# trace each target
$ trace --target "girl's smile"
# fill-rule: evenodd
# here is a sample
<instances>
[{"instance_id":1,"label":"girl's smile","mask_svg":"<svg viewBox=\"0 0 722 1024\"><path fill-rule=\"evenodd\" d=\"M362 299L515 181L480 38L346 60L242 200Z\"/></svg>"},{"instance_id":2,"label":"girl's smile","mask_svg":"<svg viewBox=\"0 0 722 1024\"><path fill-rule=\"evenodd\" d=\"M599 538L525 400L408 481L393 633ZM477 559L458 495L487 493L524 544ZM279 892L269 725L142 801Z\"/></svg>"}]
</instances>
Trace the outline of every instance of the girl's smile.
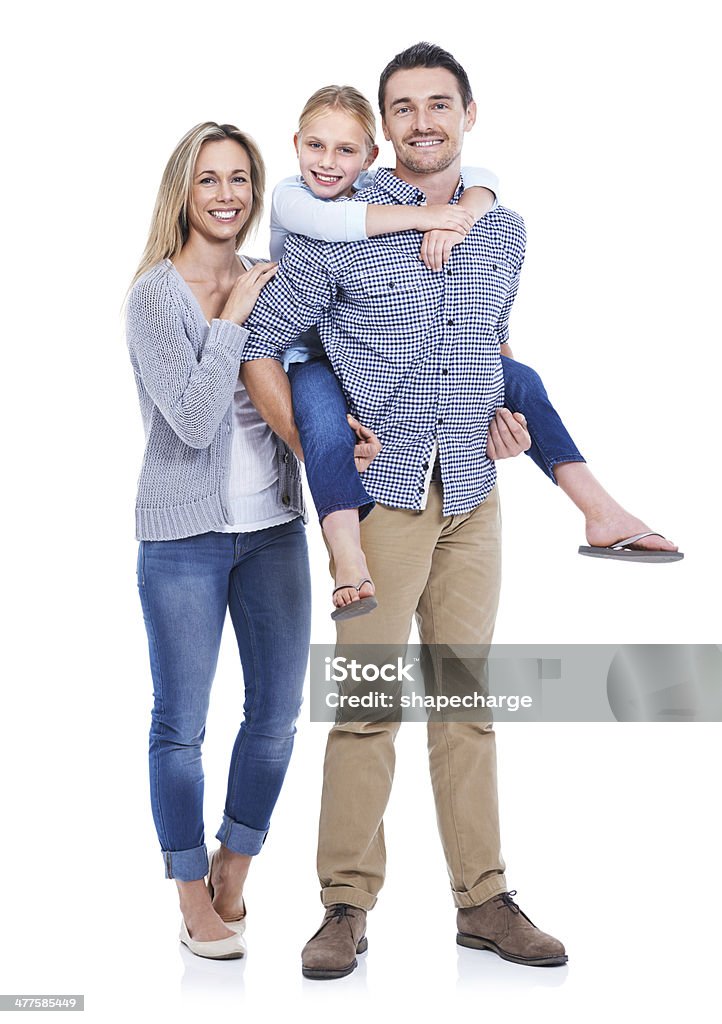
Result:
<instances>
[{"instance_id":1,"label":"girl's smile","mask_svg":"<svg viewBox=\"0 0 722 1024\"><path fill-rule=\"evenodd\" d=\"M343 110L331 109L316 117L301 133L294 136L301 174L311 191L320 198L334 199L351 194L355 180L362 171L368 168L377 155L377 147L370 147L363 129L357 120Z\"/></svg>"}]
</instances>

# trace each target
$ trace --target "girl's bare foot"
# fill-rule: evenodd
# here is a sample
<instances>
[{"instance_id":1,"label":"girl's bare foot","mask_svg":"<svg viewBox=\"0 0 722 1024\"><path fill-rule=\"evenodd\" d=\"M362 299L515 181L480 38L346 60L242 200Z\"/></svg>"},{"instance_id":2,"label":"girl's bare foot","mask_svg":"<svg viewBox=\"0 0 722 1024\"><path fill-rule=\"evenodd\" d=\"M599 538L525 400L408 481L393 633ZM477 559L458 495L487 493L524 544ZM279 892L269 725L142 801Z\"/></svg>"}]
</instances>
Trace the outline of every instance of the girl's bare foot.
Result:
<instances>
[{"instance_id":1,"label":"girl's bare foot","mask_svg":"<svg viewBox=\"0 0 722 1024\"><path fill-rule=\"evenodd\" d=\"M644 522L626 511L601 485L592 474L585 463L571 462L555 465L554 472L558 485L581 511L585 518L588 545L598 547L608 547L624 539L651 530ZM633 548L653 550L678 551L677 546L659 535L653 535L634 543Z\"/></svg>"},{"instance_id":2,"label":"girl's bare foot","mask_svg":"<svg viewBox=\"0 0 722 1024\"><path fill-rule=\"evenodd\" d=\"M589 546L608 547L626 538L650 531L650 527L618 506L586 518L586 536ZM678 547L657 533L633 543L631 547L635 549L677 551Z\"/></svg>"},{"instance_id":3,"label":"girl's bare foot","mask_svg":"<svg viewBox=\"0 0 722 1024\"><path fill-rule=\"evenodd\" d=\"M342 588L335 591L332 597L335 607L341 607L363 598L375 595L375 588L368 576L369 575L364 558L361 563L355 562L348 571L343 564L336 566L336 586ZM352 580L355 582L351 587L341 585ZM358 591L356 586L361 580L365 581Z\"/></svg>"},{"instance_id":4,"label":"girl's bare foot","mask_svg":"<svg viewBox=\"0 0 722 1024\"><path fill-rule=\"evenodd\" d=\"M361 546L358 509L348 509L331 513L324 518L322 525L333 559L335 578L335 587L340 588L333 595L334 605L339 608L375 594L375 589L372 583L367 582L356 591L356 585L369 577L368 566Z\"/></svg>"}]
</instances>

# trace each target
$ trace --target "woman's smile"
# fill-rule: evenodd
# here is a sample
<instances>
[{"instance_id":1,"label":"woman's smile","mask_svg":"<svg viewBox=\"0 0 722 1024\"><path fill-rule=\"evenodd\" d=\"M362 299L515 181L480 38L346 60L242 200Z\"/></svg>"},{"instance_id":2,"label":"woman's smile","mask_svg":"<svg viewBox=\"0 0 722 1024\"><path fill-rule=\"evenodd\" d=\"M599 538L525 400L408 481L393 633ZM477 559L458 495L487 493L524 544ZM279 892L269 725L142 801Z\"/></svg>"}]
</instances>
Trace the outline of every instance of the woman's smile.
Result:
<instances>
[{"instance_id":1,"label":"woman's smile","mask_svg":"<svg viewBox=\"0 0 722 1024\"><path fill-rule=\"evenodd\" d=\"M230 209L224 208L217 208L208 211L211 216L218 221L227 222L234 222L241 212L241 208L234 208Z\"/></svg>"}]
</instances>

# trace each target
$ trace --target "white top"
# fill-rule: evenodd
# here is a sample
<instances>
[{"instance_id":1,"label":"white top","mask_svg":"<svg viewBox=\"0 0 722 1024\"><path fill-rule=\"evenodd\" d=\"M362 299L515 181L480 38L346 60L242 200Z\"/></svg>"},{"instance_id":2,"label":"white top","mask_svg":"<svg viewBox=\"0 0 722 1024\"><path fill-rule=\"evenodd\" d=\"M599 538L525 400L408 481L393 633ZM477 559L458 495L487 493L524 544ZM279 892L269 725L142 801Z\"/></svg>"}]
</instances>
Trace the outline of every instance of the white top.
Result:
<instances>
[{"instance_id":1,"label":"white top","mask_svg":"<svg viewBox=\"0 0 722 1024\"><path fill-rule=\"evenodd\" d=\"M276 462L276 443L270 427L261 417L253 405L242 382L239 377L234 390L231 451L227 507L230 523L215 532L252 532L288 522L298 517L298 513L287 509L281 502L278 492L278 472ZM238 255L247 271L252 264L243 256Z\"/></svg>"},{"instance_id":2,"label":"white top","mask_svg":"<svg viewBox=\"0 0 722 1024\"><path fill-rule=\"evenodd\" d=\"M251 532L282 524L297 518L298 513L287 509L280 500L278 493L278 472L276 464L276 443L270 427L260 416L251 402L243 383L239 379L235 388L233 400L233 430L230 465L228 500L228 517L232 521L219 532Z\"/></svg>"}]
</instances>

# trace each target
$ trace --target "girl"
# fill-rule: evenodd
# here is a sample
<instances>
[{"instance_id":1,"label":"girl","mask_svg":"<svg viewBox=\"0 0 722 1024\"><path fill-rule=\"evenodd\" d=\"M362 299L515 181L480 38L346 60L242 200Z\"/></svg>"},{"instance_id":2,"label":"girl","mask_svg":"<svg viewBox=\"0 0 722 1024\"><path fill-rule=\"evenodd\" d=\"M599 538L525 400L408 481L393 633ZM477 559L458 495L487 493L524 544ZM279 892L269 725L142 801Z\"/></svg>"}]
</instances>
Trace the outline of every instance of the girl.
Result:
<instances>
[{"instance_id":1,"label":"girl","mask_svg":"<svg viewBox=\"0 0 722 1024\"><path fill-rule=\"evenodd\" d=\"M368 101L352 87L329 86L316 91L302 110L294 143L299 159L300 175L283 181L274 190L271 223L271 257L280 260L286 235L293 232L332 242L353 241L381 234L410 230L424 232L419 256L430 271L440 271L451 250L495 203L496 176L482 169L461 169L466 188L458 206L392 206L330 201L347 198L371 177L365 173L376 157L375 117ZM283 356L290 383L295 417L304 451L308 479L326 540L337 567L334 620L373 610L376 604L360 544L358 522L374 508L354 469L351 455L354 438L345 418L365 445L355 467L362 472L379 449L375 437L347 415L345 398L324 354L317 331L312 328ZM534 370L513 360L508 344L500 346L505 379L505 404L521 422L528 421L532 442L528 454L549 477L564 490L585 515L588 547L580 547L580 553L628 560L667 561L683 557L673 545L623 509L596 481L548 398L542 382ZM495 420L489 425L488 457L498 458L499 436Z\"/></svg>"},{"instance_id":2,"label":"girl","mask_svg":"<svg viewBox=\"0 0 722 1024\"><path fill-rule=\"evenodd\" d=\"M295 458L258 415L238 378L241 351L248 333L243 326L265 282L275 273L276 265L237 255L237 249L261 216L265 174L261 156L252 140L234 126L206 122L191 129L176 146L163 175L145 251L127 302L127 336L146 437L136 505L139 591L148 638L154 692L149 755L152 810L167 877L176 879L182 915L180 939L196 955L217 959L239 958L245 952L243 886L252 858L260 852L289 761L301 699L310 633L310 581L299 468ZM217 837L222 843L209 862L204 837L201 750L210 693L227 609L236 633L245 688L244 714L231 756L224 813Z\"/></svg>"}]
</instances>

